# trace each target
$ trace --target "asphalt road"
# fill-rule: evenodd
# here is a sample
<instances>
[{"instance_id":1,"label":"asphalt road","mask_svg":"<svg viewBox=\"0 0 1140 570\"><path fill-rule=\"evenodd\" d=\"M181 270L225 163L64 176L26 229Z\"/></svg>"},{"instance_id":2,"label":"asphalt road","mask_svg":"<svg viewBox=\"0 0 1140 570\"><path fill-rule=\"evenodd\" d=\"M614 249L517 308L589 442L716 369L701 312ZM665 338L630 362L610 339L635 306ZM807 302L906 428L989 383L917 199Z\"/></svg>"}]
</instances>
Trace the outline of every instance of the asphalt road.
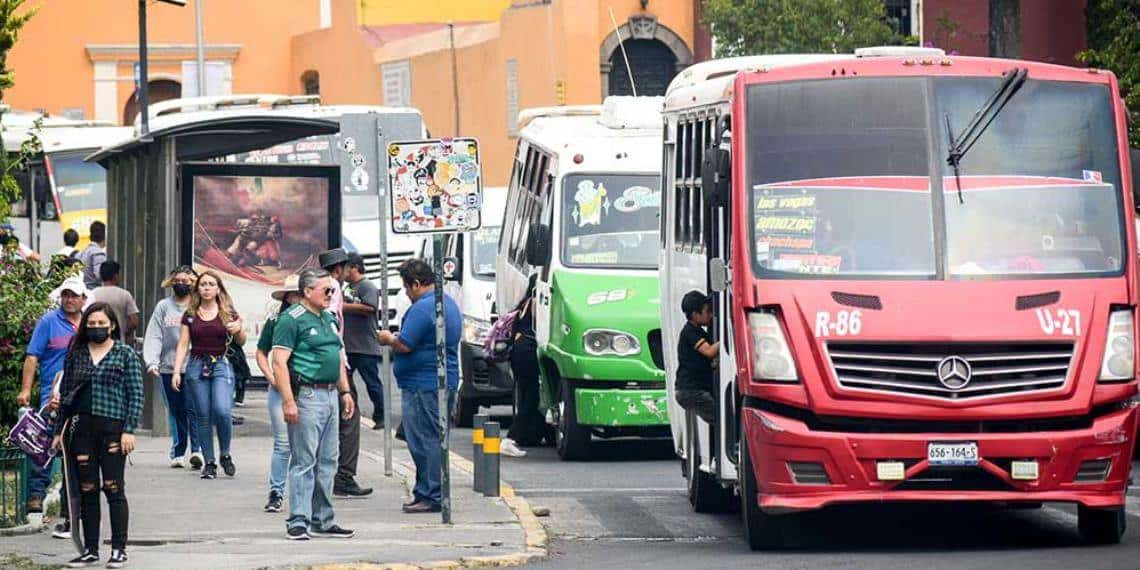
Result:
<instances>
[{"instance_id":1,"label":"asphalt road","mask_svg":"<svg viewBox=\"0 0 1140 570\"><path fill-rule=\"evenodd\" d=\"M636 567L695 569L703 568L931 568L1140 569L1140 491L1134 491L1129 521L1132 528L1119 546L1084 547L1077 536L1075 508L1058 504L1031 511L972 508L959 505L884 505L833 508L800 517L798 542L784 552L751 553L742 538L737 514L710 515L691 512L679 466L668 441L617 440L599 442L599 459L587 462L561 462L552 448L530 449L527 458L503 458L502 477L533 505L551 508L550 517L543 519L553 538L550 558L534 566L548 569L611 568L626 570ZM470 430L453 430L452 449L470 458ZM494 408L507 414L510 408Z\"/></svg>"}]
</instances>

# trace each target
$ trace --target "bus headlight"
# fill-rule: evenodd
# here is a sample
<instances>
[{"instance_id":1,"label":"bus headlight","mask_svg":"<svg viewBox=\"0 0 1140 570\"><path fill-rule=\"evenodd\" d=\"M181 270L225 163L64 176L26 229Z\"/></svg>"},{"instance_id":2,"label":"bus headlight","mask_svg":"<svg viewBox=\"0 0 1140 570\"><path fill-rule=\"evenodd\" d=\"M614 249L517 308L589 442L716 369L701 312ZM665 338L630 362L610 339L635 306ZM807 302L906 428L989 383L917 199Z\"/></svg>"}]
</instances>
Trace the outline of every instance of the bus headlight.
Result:
<instances>
[{"instance_id":1,"label":"bus headlight","mask_svg":"<svg viewBox=\"0 0 1140 570\"><path fill-rule=\"evenodd\" d=\"M1100 376L1100 381L1108 382L1132 380L1134 377L1135 339L1132 309L1113 311L1110 315Z\"/></svg>"},{"instance_id":2,"label":"bus headlight","mask_svg":"<svg viewBox=\"0 0 1140 570\"><path fill-rule=\"evenodd\" d=\"M586 332L583 337L585 353L596 356L612 355L623 356L630 356L640 353L641 348L638 339L634 336L624 332L604 329L591 329Z\"/></svg>"},{"instance_id":3,"label":"bus headlight","mask_svg":"<svg viewBox=\"0 0 1140 570\"><path fill-rule=\"evenodd\" d=\"M463 325L463 339L466 343L478 345L482 345L486 339L491 329L491 323L480 319L470 318L465 318Z\"/></svg>"},{"instance_id":4,"label":"bus headlight","mask_svg":"<svg viewBox=\"0 0 1140 570\"><path fill-rule=\"evenodd\" d=\"M748 314L752 346L753 379L762 381L791 382L798 381L794 363L785 336L775 315L767 312L753 312Z\"/></svg>"}]
</instances>

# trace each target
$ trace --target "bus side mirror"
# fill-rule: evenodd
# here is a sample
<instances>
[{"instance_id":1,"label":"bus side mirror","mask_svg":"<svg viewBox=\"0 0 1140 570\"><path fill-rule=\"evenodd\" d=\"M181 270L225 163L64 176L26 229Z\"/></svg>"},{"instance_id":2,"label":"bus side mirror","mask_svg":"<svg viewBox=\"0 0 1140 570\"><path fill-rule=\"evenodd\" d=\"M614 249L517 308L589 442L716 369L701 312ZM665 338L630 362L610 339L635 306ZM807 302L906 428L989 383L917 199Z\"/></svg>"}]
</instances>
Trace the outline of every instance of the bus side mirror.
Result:
<instances>
[{"instance_id":1,"label":"bus side mirror","mask_svg":"<svg viewBox=\"0 0 1140 570\"><path fill-rule=\"evenodd\" d=\"M443 276L444 280L449 281L462 282L462 264L459 258L453 257L445 257L442 264L443 272Z\"/></svg>"},{"instance_id":2,"label":"bus side mirror","mask_svg":"<svg viewBox=\"0 0 1140 570\"><path fill-rule=\"evenodd\" d=\"M729 151L716 147L710 147L705 151L702 161L702 189L704 202L712 207L719 207L727 204L730 192L731 166Z\"/></svg>"},{"instance_id":3,"label":"bus side mirror","mask_svg":"<svg viewBox=\"0 0 1140 570\"><path fill-rule=\"evenodd\" d=\"M533 228L526 245L526 261L531 266L544 266L548 264L551 254L551 228L548 226L541 225Z\"/></svg>"},{"instance_id":4,"label":"bus side mirror","mask_svg":"<svg viewBox=\"0 0 1140 570\"><path fill-rule=\"evenodd\" d=\"M719 258L711 258L708 263L709 283L711 291L717 293L722 292L728 289L728 284L729 280L728 273L728 268L723 259Z\"/></svg>"}]
</instances>

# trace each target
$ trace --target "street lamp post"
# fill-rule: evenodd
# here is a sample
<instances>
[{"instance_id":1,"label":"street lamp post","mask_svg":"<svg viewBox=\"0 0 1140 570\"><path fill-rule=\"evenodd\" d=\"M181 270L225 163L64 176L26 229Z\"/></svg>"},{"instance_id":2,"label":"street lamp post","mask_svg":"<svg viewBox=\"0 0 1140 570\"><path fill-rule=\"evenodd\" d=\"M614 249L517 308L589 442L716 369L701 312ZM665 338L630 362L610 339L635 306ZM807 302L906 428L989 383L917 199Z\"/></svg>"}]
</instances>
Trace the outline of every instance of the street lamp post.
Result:
<instances>
[{"instance_id":1,"label":"street lamp post","mask_svg":"<svg viewBox=\"0 0 1140 570\"><path fill-rule=\"evenodd\" d=\"M139 65L138 92L139 110L141 117L141 135L146 136L149 132L149 91L148 68L147 25L147 0L139 0L138 5L139 15L138 19L139 27ZM187 0L158 0L156 1L182 7L186 5Z\"/></svg>"}]
</instances>

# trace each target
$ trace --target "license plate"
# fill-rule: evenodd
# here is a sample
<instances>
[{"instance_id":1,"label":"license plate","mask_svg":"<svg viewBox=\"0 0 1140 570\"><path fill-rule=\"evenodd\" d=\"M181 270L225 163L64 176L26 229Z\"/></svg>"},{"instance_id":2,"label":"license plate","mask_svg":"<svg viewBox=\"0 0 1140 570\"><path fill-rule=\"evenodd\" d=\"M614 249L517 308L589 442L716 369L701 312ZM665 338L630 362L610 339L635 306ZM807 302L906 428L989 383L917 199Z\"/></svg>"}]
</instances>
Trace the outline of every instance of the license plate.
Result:
<instances>
[{"instance_id":1,"label":"license plate","mask_svg":"<svg viewBox=\"0 0 1140 570\"><path fill-rule=\"evenodd\" d=\"M977 442L956 442L934 443L928 443L928 460L931 465L977 465L979 458Z\"/></svg>"}]
</instances>

